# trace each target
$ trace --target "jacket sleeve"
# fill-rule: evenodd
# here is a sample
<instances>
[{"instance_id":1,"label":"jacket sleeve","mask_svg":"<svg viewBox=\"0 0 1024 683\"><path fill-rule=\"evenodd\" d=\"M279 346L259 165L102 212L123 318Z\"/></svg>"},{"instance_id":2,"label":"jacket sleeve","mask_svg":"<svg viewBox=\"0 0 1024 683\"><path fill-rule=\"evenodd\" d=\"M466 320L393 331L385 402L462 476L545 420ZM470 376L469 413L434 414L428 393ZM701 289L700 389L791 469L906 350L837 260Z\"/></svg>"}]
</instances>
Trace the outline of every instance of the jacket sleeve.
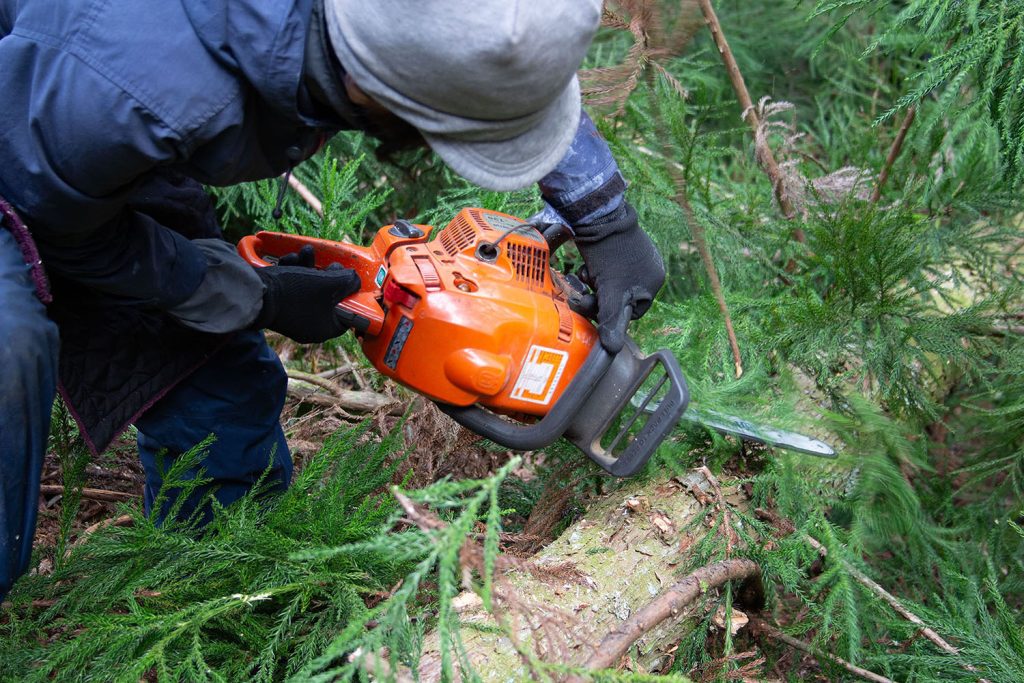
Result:
<instances>
[{"instance_id":1,"label":"jacket sleeve","mask_svg":"<svg viewBox=\"0 0 1024 683\"><path fill-rule=\"evenodd\" d=\"M581 116L577 132L564 157L552 171L537 183L546 204L539 217L546 222L561 222L571 227L582 226L599 220L618 208L624 199L626 184L608 145L584 110Z\"/></svg>"},{"instance_id":2,"label":"jacket sleeve","mask_svg":"<svg viewBox=\"0 0 1024 683\"><path fill-rule=\"evenodd\" d=\"M181 160L189 142L184 131L176 130L172 122L163 121L122 85L79 58L43 41L30 40L15 33L0 40L0 121L0 192L21 212L36 240L46 267L64 277L114 296L167 308L187 300L201 284L208 264L204 253L187 239L127 205L136 183L154 168Z\"/></svg>"}]
</instances>

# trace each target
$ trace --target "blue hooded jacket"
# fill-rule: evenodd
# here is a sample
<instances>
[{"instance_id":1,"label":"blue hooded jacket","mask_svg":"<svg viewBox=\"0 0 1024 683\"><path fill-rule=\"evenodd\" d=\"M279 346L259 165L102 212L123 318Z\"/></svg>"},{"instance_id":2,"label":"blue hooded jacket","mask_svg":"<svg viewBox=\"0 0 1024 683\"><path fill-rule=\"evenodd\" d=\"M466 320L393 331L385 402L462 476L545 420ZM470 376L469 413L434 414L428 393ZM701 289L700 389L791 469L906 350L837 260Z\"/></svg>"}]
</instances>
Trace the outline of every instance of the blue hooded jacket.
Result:
<instances>
[{"instance_id":1,"label":"blue hooded jacket","mask_svg":"<svg viewBox=\"0 0 1024 683\"><path fill-rule=\"evenodd\" d=\"M0 0L0 193L19 211L33 233L48 269L100 291L167 308L185 300L201 283L207 259L188 239L129 207L130 195L154 172L175 171L206 184L223 185L281 174L288 166L287 149L298 146L305 158L327 137L331 124L302 117L297 108L305 40L313 0L232 2L227 0L167 0L159 2L112 0L65 0L60 3Z\"/></svg>"},{"instance_id":2,"label":"blue hooded jacket","mask_svg":"<svg viewBox=\"0 0 1024 683\"><path fill-rule=\"evenodd\" d=\"M193 239L217 236L216 222L196 182L225 185L282 174L297 158L306 158L339 128L354 126L342 113L329 119L312 118L300 105L304 91L303 70L314 0L0 0L0 195L13 205L30 229L49 273L72 287L71 303L58 292L49 314L61 325L61 388L93 450L102 450L112 437L212 353L220 338L183 327L165 314L197 293L208 269L207 256ZM617 208L625 186L607 146L585 115L574 142L560 165L539 183L553 221L562 217L577 226Z\"/></svg>"}]
</instances>

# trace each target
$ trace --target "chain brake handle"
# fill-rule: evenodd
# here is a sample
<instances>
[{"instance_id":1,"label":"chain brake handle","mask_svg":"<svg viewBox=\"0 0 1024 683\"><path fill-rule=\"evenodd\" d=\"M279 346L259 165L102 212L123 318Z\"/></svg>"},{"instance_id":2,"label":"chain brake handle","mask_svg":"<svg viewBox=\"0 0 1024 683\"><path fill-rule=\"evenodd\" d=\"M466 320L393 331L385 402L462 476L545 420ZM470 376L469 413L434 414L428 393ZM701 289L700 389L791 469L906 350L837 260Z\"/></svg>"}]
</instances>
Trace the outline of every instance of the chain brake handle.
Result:
<instances>
[{"instance_id":1,"label":"chain brake handle","mask_svg":"<svg viewBox=\"0 0 1024 683\"><path fill-rule=\"evenodd\" d=\"M337 304L336 311L345 324L361 335L375 336L380 333L384 320L384 313L377 300L379 289L375 282L377 273L381 265L367 248L347 243L284 233L263 231L243 237L238 244L238 253L253 267L267 267L276 265L279 258L287 254L299 252L305 245L313 247L316 269L326 269L334 263L357 272L362 289Z\"/></svg>"}]
</instances>

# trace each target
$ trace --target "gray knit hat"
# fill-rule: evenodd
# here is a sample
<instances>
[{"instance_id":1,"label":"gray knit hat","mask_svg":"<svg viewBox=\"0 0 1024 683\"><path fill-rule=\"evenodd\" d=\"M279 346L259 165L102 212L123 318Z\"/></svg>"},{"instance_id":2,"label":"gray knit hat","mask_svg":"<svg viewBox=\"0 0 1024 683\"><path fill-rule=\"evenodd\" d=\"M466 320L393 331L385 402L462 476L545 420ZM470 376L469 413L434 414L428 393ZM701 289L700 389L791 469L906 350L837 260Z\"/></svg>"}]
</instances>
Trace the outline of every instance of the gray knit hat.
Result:
<instances>
[{"instance_id":1,"label":"gray knit hat","mask_svg":"<svg viewBox=\"0 0 1024 683\"><path fill-rule=\"evenodd\" d=\"M575 75L599 23L602 0L324 0L329 34L342 66L359 87L392 112L420 130L429 144L459 175L494 190L512 190L539 180L561 160L575 134L580 114L580 88Z\"/></svg>"}]
</instances>

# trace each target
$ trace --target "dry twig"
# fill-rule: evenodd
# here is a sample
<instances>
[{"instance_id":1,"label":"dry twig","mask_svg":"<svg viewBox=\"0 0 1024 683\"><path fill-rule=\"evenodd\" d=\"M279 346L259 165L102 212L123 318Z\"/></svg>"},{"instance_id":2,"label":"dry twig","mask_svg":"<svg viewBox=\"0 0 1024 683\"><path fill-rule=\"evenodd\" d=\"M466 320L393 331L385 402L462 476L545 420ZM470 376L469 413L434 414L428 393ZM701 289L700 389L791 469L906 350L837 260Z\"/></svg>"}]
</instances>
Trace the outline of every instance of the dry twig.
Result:
<instances>
[{"instance_id":1,"label":"dry twig","mask_svg":"<svg viewBox=\"0 0 1024 683\"><path fill-rule=\"evenodd\" d=\"M851 673L867 680L877 683L894 683L893 680L870 671L856 666L832 654L816 651L808 644L790 636L761 619L755 617L749 622L756 632L762 633L810 655L818 659L825 659L841 666Z\"/></svg>"},{"instance_id":2,"label":"dry twig","mask_svg":"<svg viewBox=\"0 0 1024 683\"><path fill-rule=\"evenodd\" d=\"M136 500L140 497L138 494L90 488L83 488L79 490L82 498L107 502L127 502ZM54 485L44 484L40 486L39 491L41 495L59 495L64 493L64 485Z\"/></svg>"}]
</instances>

